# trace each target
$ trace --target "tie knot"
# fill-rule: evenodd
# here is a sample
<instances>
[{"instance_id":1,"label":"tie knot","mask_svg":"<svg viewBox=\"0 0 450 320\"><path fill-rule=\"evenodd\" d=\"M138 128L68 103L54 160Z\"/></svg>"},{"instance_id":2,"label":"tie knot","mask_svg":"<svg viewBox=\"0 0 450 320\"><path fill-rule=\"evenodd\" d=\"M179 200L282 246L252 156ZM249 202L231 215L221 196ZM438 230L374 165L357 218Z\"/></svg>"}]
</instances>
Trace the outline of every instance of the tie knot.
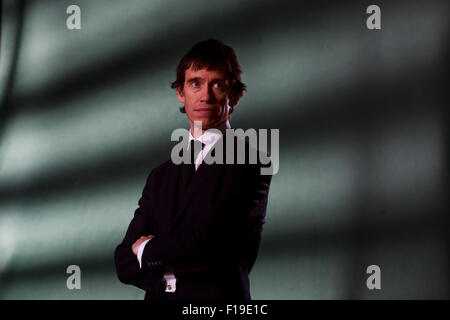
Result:
<instances>
[{"instance_id":1,"label":"tie knot","mask_svg":"<svg viewBox=\"0 0 450 320\"><path fill-rule=\"evenodd\" d=\"M205 144L200 141L193 139L190 142L190 150L189 152L191 156L191 164L195 164L195 160L200 152L201 151L202 151L205 145Z\"/></svg>"}]
</instances>

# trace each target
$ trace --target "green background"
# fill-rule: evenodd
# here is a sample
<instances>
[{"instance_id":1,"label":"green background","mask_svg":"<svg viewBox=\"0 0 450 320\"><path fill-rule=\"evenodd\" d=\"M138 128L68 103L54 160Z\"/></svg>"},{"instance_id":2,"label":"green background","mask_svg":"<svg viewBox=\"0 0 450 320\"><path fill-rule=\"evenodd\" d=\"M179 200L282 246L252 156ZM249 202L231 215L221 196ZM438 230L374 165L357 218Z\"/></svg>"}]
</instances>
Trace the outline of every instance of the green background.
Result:
<instances>
[{"instance_id":1,"label":"green background","mask_svg":"<svg viewBox=\"0 0 450 320\"><path fill-rule=\"evenodd\" d=\"M179 59L198 41L214 36L236 49L248 90L231 118L232 127L280 129L280 171L272 179L265 229L257 262L250 276L253 299L374 299L449 298L449 221L445 206L448 193L448 124L446 114L449 3L445 1L375 1L381 8L381 30L366 29L368 1L280 1L240 0L217 1L119 0L50 0L2 1L0 71L0 299L143 299L144 291L120 283L114 271L114 249L123 238L149 171L170 157L172 129L188 126L186 116L178 111L180 104L170 86ZM72 3L81 7L81 30L66 29L66 8ZM381 290L368 290L366 268L373 263L381 267ZM66 268L73 264L81 267L81 290L68 290Z\"/></svg>"}]
</instances>

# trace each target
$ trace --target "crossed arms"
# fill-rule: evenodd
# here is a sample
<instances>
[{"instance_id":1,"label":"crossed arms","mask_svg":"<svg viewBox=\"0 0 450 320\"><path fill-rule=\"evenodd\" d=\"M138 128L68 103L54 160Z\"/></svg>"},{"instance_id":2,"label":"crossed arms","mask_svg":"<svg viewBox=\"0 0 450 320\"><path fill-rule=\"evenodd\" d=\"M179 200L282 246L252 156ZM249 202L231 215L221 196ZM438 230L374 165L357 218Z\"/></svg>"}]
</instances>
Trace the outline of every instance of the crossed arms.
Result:
<instances>
[{"instance_id":1,"label":"crossed arms","mask_svg":"<svg viewBox=\"0 0 450 320\"><path fill-rule=\"evenodd\" d=\"M235 165L225 177L216 207L207 225L199 229L187 228L179 228L174 232L162 235L158 235L152 228L149 215L158 213L153 212L153 196L152 188L156 187L152 176L154 171L149 175L137 208L122 243L116 248L115 255L116 268L120 281L127 284L132 284L147 291L154 283L159 283L166 267L178 269L202 267L208 265L238 263L245 260L249 273L255 261L266 210L268 194L271 176L260 175L260 167L256 165L245 166ZM136 257L138 246L150 237L151 241L146 245L142 255L142 269Z\"/></svg>"}]
</instances>

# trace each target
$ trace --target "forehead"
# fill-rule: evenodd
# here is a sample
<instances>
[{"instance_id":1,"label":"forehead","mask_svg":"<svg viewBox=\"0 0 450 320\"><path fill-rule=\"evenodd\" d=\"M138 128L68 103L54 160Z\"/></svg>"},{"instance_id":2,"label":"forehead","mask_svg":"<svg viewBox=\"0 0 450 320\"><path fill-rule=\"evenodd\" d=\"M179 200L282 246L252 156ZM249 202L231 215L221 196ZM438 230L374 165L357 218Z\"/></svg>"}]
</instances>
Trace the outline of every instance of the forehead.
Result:
<instances>
[{"instance_id":1,"label":"forehead","mask_svg":"<svg viewBox=\"0 0 450 320\"><path fill-rule=\"evenodd\" d=\"M185 73L185 79L186 81L193 78L210 79L219 79L226 80L226 77L224 72L220 70L211 70L204 68L196 70L192 68L192 66L186 70Z\"/></svg>"}]
</instances>

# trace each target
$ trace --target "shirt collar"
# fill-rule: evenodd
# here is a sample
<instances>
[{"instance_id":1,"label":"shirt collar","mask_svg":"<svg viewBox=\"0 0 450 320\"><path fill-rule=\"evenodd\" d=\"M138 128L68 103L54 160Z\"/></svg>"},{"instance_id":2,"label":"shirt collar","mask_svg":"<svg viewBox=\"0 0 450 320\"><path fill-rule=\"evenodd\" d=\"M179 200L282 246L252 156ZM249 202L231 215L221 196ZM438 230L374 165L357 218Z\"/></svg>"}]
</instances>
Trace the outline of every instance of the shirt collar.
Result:
<instances>
[{"instance_id":1,"label":"shirt collar","mask_svg":"<svg viewBox=\"0 0 450 320\"><path fill-rule=\"evenodd\" d=\"M190 129L189 132L189 142L188 147L190 144L191 140L197 140L205 144L205 147L212 145L220 139L225 132L226 129L230 129L231 127L228 119L227 121L220 126L213 129L217 129L221 132L214 132L210 130L206 130L203 134L196 139L195 139L192 134Z\"/></svg>"}]
</instances>

